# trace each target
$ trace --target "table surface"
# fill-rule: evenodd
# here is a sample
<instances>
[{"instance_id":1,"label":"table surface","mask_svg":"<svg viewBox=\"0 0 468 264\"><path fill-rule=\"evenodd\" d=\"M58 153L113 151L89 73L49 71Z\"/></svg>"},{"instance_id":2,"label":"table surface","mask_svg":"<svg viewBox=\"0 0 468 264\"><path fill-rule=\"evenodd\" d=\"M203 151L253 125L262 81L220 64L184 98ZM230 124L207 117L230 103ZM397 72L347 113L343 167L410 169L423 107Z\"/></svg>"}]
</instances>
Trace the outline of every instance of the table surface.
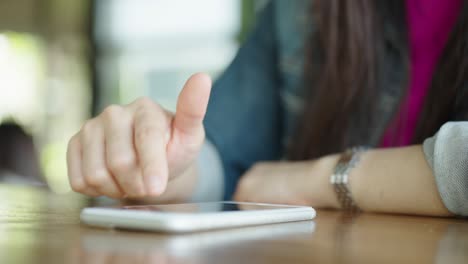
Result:
<instances>
[{"instance_id":1,"label":"table surface","mask_svg":"<svg viewBox=\"0 0 468 264\"><path fill-rule=\"evenodd\" d=\"M311 221L261 226L183 235L166 235L154 233L122 231L91 228L81 225L79 219L80 209L86 206L86 200L76 195L57 195L38 189L5 185L0 185L0 263L191 263L468 263L468 221L459 219L434 218L377 214L362 214L350 217L336 211L318 211L315 221Z\"/></svg>"}]
</instances>

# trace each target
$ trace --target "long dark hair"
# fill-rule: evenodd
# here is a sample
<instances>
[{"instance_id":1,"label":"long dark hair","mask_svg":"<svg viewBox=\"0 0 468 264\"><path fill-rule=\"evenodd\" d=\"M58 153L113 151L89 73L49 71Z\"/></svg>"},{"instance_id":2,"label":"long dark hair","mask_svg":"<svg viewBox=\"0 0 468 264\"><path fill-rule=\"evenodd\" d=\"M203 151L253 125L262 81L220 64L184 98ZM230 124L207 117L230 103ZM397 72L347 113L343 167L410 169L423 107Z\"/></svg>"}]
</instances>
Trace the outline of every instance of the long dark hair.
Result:
<instances>
[{"instance_id":1,"label":"long dark hair","mask_svg":"<svg viewBox=\"0 0 468 264\"><path fill-rule=\"evenodd\" d=\"M364 144L371 135L369 129L380 117L376 116L376 101L382 81L382 71L383 55L386 48L383 34L385 15L398 27L402 45L399 54L404 57L401 62L406 75L408 70L408 52L406 34L404 0L386 1L364 0L315 0L313 7L313 14L317 27L308 46L310 47L305 66L305 83L310 89L303 112L288 150L288 157L292 160L310 159L337 152L354 145ZM468 20L467 5L465 4L436 69L429 92L425 100L413 140L416 145L435 133L441 125L450 119L455 105L455 97L457 90L468 81ZM401 91L404 96L406 90L407 82L403 81Z\"/></svg>"}]
</instances>

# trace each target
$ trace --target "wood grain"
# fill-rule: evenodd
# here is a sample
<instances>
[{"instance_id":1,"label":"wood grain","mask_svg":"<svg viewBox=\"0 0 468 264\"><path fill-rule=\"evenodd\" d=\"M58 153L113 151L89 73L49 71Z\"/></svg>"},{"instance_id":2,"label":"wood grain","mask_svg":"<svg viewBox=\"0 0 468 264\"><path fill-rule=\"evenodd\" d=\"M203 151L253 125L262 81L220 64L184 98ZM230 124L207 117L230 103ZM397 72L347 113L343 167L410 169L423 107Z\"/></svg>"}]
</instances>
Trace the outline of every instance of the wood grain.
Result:
<instances>
[{"instance_id":1,"label":"wood grain","mask_svg":"<svg viewBox=\"0 0 468 264\"><path fill-rule=\"evenodd\" d=\"M38 189L0 185L0 263L170 263L425 263L468 263L468 221L462 219L432 218L377 214L363 214L351 217L335 211L319 211L315 222L301 222L235 229L173 236L161 234L88 228L79 223L79 210L87 205L86 200L77 195L57 195Z\"/></svg>"}]
</instances>

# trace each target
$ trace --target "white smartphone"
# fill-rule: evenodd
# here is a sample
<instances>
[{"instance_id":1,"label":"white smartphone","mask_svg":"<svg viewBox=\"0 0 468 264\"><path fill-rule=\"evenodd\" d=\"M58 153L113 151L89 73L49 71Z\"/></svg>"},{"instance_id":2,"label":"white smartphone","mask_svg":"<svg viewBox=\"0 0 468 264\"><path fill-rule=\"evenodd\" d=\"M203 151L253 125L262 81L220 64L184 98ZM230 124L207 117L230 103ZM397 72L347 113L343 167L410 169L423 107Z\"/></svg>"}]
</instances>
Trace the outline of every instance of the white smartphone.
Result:
<instances>
[{"instance_id":1,"label":"white smartphone","mask_svg":"<svg viewBox=\"0 0 468 264\"><path fill-rule=\"evenodd\" d=\"M91 226L111 228L132 229L173 233L179 233L199 231L246 226L278 223L309 220L313 219L317 213L312 207L253 203L225 202L210 202L208 203L195 203L160 205L145 205L114 207L102 207L86 208L82 210L80 217L82 222Z\"/></svg>"}]
</instances>

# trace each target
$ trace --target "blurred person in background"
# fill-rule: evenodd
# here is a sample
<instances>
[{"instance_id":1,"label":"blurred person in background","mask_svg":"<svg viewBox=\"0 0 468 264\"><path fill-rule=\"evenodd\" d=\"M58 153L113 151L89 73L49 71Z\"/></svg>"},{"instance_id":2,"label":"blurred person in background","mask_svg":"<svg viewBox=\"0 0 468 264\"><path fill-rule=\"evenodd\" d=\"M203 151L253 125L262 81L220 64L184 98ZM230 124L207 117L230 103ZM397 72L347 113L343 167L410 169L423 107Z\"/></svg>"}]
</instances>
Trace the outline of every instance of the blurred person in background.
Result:
<instances>
[{"instance_id":1,"label":"blurred person in background","mask_svg":"<svg viewBox=\"0 0 468 264\"><path fill-rule=\"evenodd\" d=\"M45 181L42 176L39 164L39 160L34 142L32 136L25 132L21 126L11 121L9 121L4 123L0 124L0 182L8 183L34 185L45 185Z\"/></svg>"},{"instance_id":2,"label":"blurred person in background","mask_svg":"<svg viewBox=\"0 0 468 264\"><path fill-rule=\"evenodd\" d=\"M440 216L468 215L468 123L462 121L468 118L468 4L461 0L406 0L388 1L356 0L274 1L269 2L261 13L254 31L241 48L230 66L211 88L211 80L207 75L199 73L188 79L178 99L176 114L166 111L149 99L143 98L128 105L110 106L98 116L86 122L83 127L69 142L68 165L70 183L74 190L92 196L104 195L115 198L139 198L152 197L159 202L234 199L243 201L310 205L317 208L358 209L365 211ZM346 186L345 197L335 190ZM337 180L336 174L349 180Z\"/></svg>"}]
</instances>

